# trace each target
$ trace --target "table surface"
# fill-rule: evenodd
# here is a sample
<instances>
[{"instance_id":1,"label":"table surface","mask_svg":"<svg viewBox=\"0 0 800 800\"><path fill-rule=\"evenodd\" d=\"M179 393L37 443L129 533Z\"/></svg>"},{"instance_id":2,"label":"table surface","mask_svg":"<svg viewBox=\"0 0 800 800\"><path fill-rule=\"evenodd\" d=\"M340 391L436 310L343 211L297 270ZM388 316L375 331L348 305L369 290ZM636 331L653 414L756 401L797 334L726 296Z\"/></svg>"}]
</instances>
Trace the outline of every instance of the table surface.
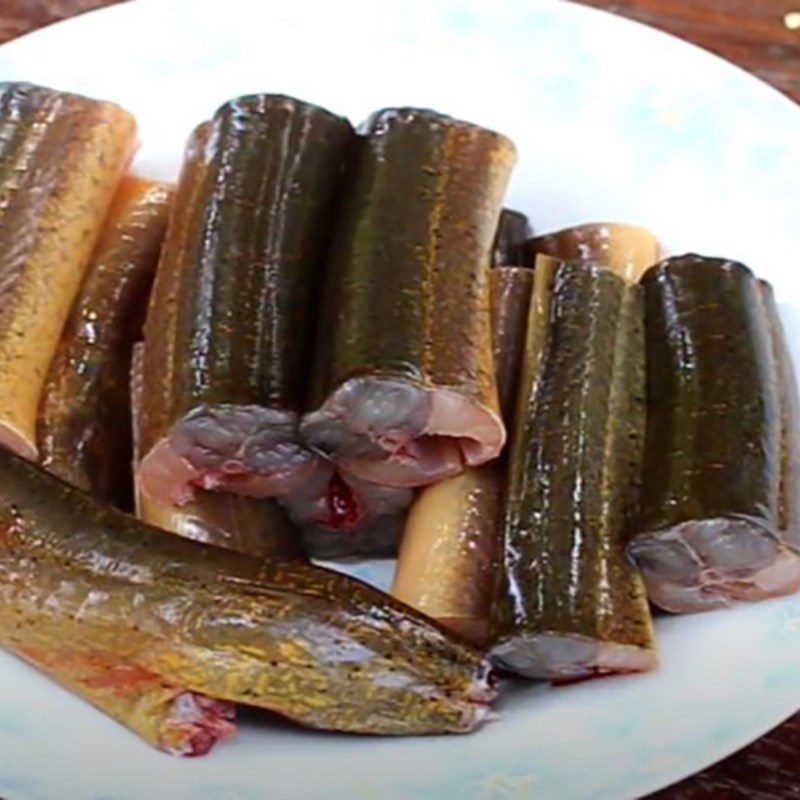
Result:
<instances>
[{"instance_id":1,"label":"table surface","mask_svg":"<svg viewBox=\"0 0 800 800\"><path fill-rule=\"evenodd\" d=\"M800 103L800 0L618 0L578 0L585 4L617 13L672 33L720 55L751 71ZM800 712L759 741L693 777L651 796L651 800L800 800ZM113 3L118 0L0 0L0 43L53 22Z\"/></svg>"}]
</instances>

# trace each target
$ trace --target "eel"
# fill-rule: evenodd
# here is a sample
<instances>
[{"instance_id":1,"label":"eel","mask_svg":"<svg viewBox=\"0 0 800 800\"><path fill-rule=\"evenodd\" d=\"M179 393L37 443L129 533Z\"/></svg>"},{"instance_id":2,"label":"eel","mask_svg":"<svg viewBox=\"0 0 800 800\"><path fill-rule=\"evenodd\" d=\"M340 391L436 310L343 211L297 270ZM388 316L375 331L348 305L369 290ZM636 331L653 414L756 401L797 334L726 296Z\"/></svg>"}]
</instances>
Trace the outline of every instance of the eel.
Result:
<instances>
[{"instance_id":1,"label":"eel","mask_svg":"<svg viewBox=\"0 0 800 800\"><path fill-rule=\"evenodd\" d=\"M428 110L404 108L380 110L364 124L349 171L331 245L307 412L300 431L308 445L359 479L397 488L427 485L498 456L505 439L492 367L488 285L491 249L504 193L516 156L513 144L500 134Z\"/></svg>"},{"instance_id":2,"label":"eel","mask_svg":"<svg viewBox=\"0 0 800 800\"><path fill-rule=\"evenodd\" d=\"M129 177L121 183L49 369L40 408L37 434L40 463L49 471L106 502L130 509L132 498L132 458L129 380L133 344L141 335L148 298L166 226L171 190L166 184Z\"/></svg>"},{"instance_id":3,"label":"eel","mask_svg":"<svg viewBox=\"0 0 800 800\"><path fill-rule=\"evenodd\" d=\"M501 267L494 268L490 277L493 350L500 405L506 427L510 429L515 410L525 337L533 287L533 270L523 267Z\"/></svg>"},{"instance_id":4,"label":"eel","mask_svg":"<svg viewBox=\"0 0 800 800\"><path fill-rule=\"evenodd\" d=\"M670 612L683 613L724 607L737 600L754 601L792 593L800 589L800 561L797 519L797 389L773 301L747 267L736 262L690 254L666 260L645 273L648 420L641 520L628 550L645 578L651 602Z\"/></svg>"},{"instance_id":5,"label":"eel","mask_svg":"<svg viewBox=\"0 0 800 800\"><path fill-rule=\"evenodd\" d=\"M501 212L492 248L492 266L497 267L524 267L527 259L525 243L533 237L533 229L526 215L521 212L512 209L504 208Z\"/></svg>"},{"instance_id":6,"label":"eel","mask_svg":"<svg viewBox=\"0 0 800 800\"><path fill-rule=\"evenodd\" d=\"M128 696L157 677L173 691L267 709L311 728L373 734L396 735L469 732L488 718L494 693L489 666L482 654L415 611L362 582L301 562L265 561L164 533L98 501L4 449L0 449L0 646L35 663L56 679L80 683L84 664L113 664L99 671L105 681L117 680ZM211 738L224 724L224 707L211 709L204 731ZM127 722L129 707L115 706L120 717Z\"/></svg>"},{"instance_id":7,"label":"eel","mask_svg":"<svg viewBox=\"0 0 800 800\"><path fill-rule=\"evenodd\" d=\"M501 566L492 613L491 654L495 665L526 677L561 680L651 669L656 663L653 629L644 584L625 556L625 548L638 512L644 430L644 356L641 288L627 283L610 269L582 262L554 262L545 258L537 262L517 410L509 453L508 485L501 531Z\"/></svg>"},{"instance_id":8,"label":"eel","mask_svg":"<svg viewBox=\"0 0 800 800\"><path fill-rule=\"evenodd\" d=\"M298 440L297 423L305 399L313 305L326 249L332 204L354 134L349 122L319 107L279 95L251 95L230 100L218 109L212 120L199 126L190 137L145 326L144 402L142 410L142 458L137 470L140 488L154 500L179 505L190 501L198 488L261 497L282 496L311 478L319 459Z\"/></svg>"},{"instance_id":9,"label":"eel","mask_svg":"<svg viewBox=\"0 0 800 800\"><path fill-rule=\"evenodd\" d=\"M422 611L478 645L487 643L499 538L499 529L506 465L503 459L467 469L463 472L421 490L409 513L404 531L392 588L393 596ZM492 327L496 379L506 426L510 427L526 333L534 272L528 268L496 267L491 273Z\"/></svg>"},{"instance_id":10,"label":"eel","mask_svg":"<svg viewBox=\"0 0 800 800\"><path fill-rule=\"evenodd\" d=\"M799 545L800 535L800 400L796 373L789 349L787 337L779 315L772 286L766 281L760 280L758 284L769 326L779 387L780 419L781 431L780 450L781 468L777 515L777 526L784 540L795 546Z\"/></svg>"},{"instance_id":11,"label":"eel","mask_svg":"<svg viewBox=\"0 0 800 800\"><path fill-rule=\"evenodd\" d=\"M41 396L51 361L118 184L135 149L136 125L133 116L116 105L25 83L0 83L0 320L0 443L31 459L37 459L36 426Z\"/></svg>"},{"instance_id":12,"label":"eel","mask_svg":"<svg viewBox=\"0 0 800 800\"><path fill-rule=\"evenodd\" d=\"M146 523L186 538L232 550L259 558L284 559L305 559L300 532L274 499L245 497L225 492L213 492L197 488L191 501L181 506L155 500L140 489L138 481L134 481L136 516ZM143 372L144 342L134 344L130 380L130 396L132 415L133 465L139 464L141 455Z\"/></svg>"},{"instance_id":13,"label":"eel","mask_svg":"<svg viewBox=\"0 0 800 800\"><path fill-rule=\"evenodd\" d=\"M584 261L608 267L628 281L637 282L646 270L658 262L661 250L658 240L648 229L632 224L612 223L592 223L571 227L549 234L530 239L525 245L526 263L531 266L535 264L537 255L549 255L562 260Z\"/></svg>"},{"instance_id":14,"label":"eel","mask_svg":"<svg viewBox=\"0 0 800 800\"><path fill-rule=\"evenodd\" d=\"M480 647L487 643L493 587L503 484L503 470L497 461L469 469L460 474L424 488L410 509L404 528L391 592L393 596L426 614Z\"/></svg>"},{"instance_id":15,"label":"eel","mask_svg":"<svg viewBox=\"0 0 800 800\"><path fill-rule=\"evenodd\" d=\"M233 495L229 493L198 490L192 501L182 506L157 502L137 491L137 517L148 524L183 537L259 558L278 559L303 559L305 555L300 532L280 506L272 498L252 498Z\"/></svg>"}]
</instances>

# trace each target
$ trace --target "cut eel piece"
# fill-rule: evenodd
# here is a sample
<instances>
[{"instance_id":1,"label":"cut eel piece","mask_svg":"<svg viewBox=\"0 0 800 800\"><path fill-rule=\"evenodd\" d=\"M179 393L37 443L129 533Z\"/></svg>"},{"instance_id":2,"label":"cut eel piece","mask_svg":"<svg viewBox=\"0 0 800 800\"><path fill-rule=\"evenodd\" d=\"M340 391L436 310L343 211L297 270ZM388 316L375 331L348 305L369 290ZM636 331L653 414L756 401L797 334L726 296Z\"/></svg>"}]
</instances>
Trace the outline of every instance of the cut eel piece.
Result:
<instances>
[{"instance_id":1,"label":"cut eel piece","mask_svg":"<svg viewBox=\"0 0 800 800\"><path fill-rule=\"evenodd\" d=\"M299 562L267 562L163 533L97 501L5 450L0 450L0 645L35 662L57 679L79 662L112 663L115 669L100 671L109 681L119 669L144 678L155 674L171 691L269 709L308 727L362 733L396 735L468 732L488 718L493 694L488 665L481 654L413 610L378 591L346 576Z\"/></svg>"},{"instance_id":2,"label":"cut eel piece","mask_svg":"<svg viewBox=\"0 0 800 800\"><path fill-rule=\"evenodd\" d=\"M525 245L527 266L535 266L537 255L549 255L561 260L586 262L607 267L629 282L637 282L645 271L657 263L660 257L661 250L658 240L648 229L631 224L610 222L606 223L591 223L572 227L531 239Z\"/></svg>"},{"instance_id":3,"label":"cut eel piece","mask_svg":"<svg viewBox=\"0 0 800 800\"><path fill-rule=\"evenodd\" d=\"M800 587L800 555L798 551L798 414L797 387L783 332L771 293L745 266L735 262L690 255L669 259L646 273L642 281L646 300L648 422L640 531L628 549L645 578L651 601L676 614L725 607L735 601L755 601L796 592Z\"/></svg>"},{"instance_id":4,"label":"cut eel piece","mask_svg":"<svg viewBox=\"0 0 800 800\"><path fill-rule=\"evenodd\" d=\"M781 321L772 286L767 281L759 280L759 288L769 325L779 385L781 416L781 467L778 503L778 528L787 542L795 546L800 543L800 397L798 393L797 375L789 349L786 333Z\"/></svg>"},{"instance_id":5,"label":"cut eel piece","mask_svg":"<svg viewBox=\"0 0 800 800\"><path fill-rule=\"evenodd\" d=\"M524 267L527 261L526 242L530 240L533 235L533 229L526 215L513 209L504 208L501 213L496 232L492 249L492 267Z\"/></svg>"},{"instance_id":6,"label":"cut eel piece","mask_svg":"<svg viewBox=\"0 0 800 800\"><path fill-rule=\"evenodd\" d=\"M101 499L127 509L132 507L132 456L129 381L132 347L141 336L149 294L166 227L171 191L165 184L128 177L121 183L61 338L45 384L38 422L39 463L55 475Z\"/></svg>"},{"instance_id":7,"label":"cut eel piece","mask_svg":"<svg viewBox=\"0 0 800 800\"><path fill-rule=\"evenodd\" d=\"M146 523L186 538L260 558L285 559L305 558L300 532L275 500L268 498L259 499L236 495L226 492L212 492L197 488L191 501L180 506L156 500L141 490L136 481L135 492L136 516ZM141 456L139 443L141 439L144 345L140 342L133 347L130 387L132 413L133 463L138 464Z\"/></svg>"},{"instance_id":8,"label":"cut eel piece","mask_svg":"<svg viewBox=\"0 0 800 800\"><path fill-rule=\"evenodd\" d=\"M496 665L530 678L573 679L609 673L648 670L657 664L653 630L644 584L625 556L625 547L637 514L644 425L644 358L641 291L608 269L578 262L558 263L546 258L537 261L517 410L510 448L505 512L501 528L502 573L492 614L492 656Z\"/></svg>"},{"instance_id":9,"label":"cut eel piece","mask_svg":"<svg viewBox=\"0 0 800 800\"><path fill-rule=\"evenodd\" d=\"M425 613L477 644L485 645L487 641L499 543L499 532L506 459L474 467L421 490L409 513L402 539L392 590L394 596ZM497 267L491 273L491 300L492 334L497 385L506 426L510 428L526 334L534 272L527 268Z\"/></svg>"},{"instance_id":10,"label":"cut eel piece","mask_svg":"<svg viewBox=\"0 0 800 800\"><path fill-rule=\"evenodd\" d=\"M348 177L330 251L309 407L300 430L308 445L332 460L345 472L372 483L398 487L423 486L497 457L505 440L492 366L488 284L490 252L504 193L516 155L512 143L496 133L423 109L391 109L378 112L364 126Z\"/></svg>"},{"instance_id":11,"label":"cut eel piece","mask_svg":"<svg viewBox=\"0 0 800 800\"><path fill-rule=\"evenodd\" d=\"M186 538L260 558L281 559L304 558L301 533L288 517L285 511L270 498L248 498L227 493L197 490L192 501L182 506L160 503L139 492L137 498L137 517L146 523Z\"/></svg>"},{"instance_id":12,"label":"cut eel piece","mask_svg":"<svg viewBox=\"0 0 800 800\"><path fill-rule=\"evenodd\" d=\"M37 457L36 424L43 387L64 326L122 174L135 149L136 128L134 118L118 106L23 83L1 83L0 88L0 443L33 460Z\"/></svg>"},{"instance_id":13,"label":"cut eel piece","mask_svg":"<svg viewBox=\"0 0 800 800\"><path fill-rule=\"evenodd\" d=\"M503 472L498 462L467 469L458 475L424 488L411 508L404 528L391 595L435 619L442 624L481 647L487 643L498 543L499 521L503 483Z\"/></svg>"},{"instance_id":14,"label":"cut eel piece","mask_svg":"<svg viewBox=\"0 0 800 800\"><path fill-rule=\"evenodd\" d=\"M261 497L284 495L310 478L319 459L298 440L298 419L305 398L313 304L327 241L331 209L342 166L355 134L347 121L318 107L282 96L252 95L223 104L211 121L196 128L189 142L146 323L142 452L138 478L142 491L156 501L181 505L191 500L198 488Z\"/></svg>"},{"instance_id":15,"label":"cut eel piece","mask_svg":"<svg viewBox=\"0 0 800 800\"><path fill-rule=\"evenodd\" d=\"M491 272L490 283L493 352L501 410L507 430L511 429L514 418L531 301L533 290L534 274L532 270L522 267L497 267Z\"/></svg>"}]
</instances>

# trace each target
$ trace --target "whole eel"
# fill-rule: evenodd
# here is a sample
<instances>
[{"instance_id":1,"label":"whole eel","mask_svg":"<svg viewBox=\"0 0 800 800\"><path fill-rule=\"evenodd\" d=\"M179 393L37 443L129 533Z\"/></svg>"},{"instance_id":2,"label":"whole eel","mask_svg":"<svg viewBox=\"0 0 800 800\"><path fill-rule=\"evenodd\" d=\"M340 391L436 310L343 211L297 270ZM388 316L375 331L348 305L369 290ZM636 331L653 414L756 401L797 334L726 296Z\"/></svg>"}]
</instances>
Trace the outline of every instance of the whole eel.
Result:
<instances>
[{"instance_id":1,"label":"whole eel","mask_svg":"<svg viewBox=\"0 0 800 800\"><path fill-rule=\"evenodd\" d=\"M147 699L162 696L165 684L180 698L184 693L265 708L312 728L375 734L467 733L487 717L493 690L488 666L481 654L413 610L363 583L305 563L267 562L167 534L110 508L5 450L0 450L0 645L34 663L67 686L81 681L87 663L115 665L111 672L101 667L99 675L119 679L121 692L142 691L142 681L158 687ZM205 731L228 730L225 707L214 710ZM149 740L166 747L161 734Z\"/></svg>"}]
</instances>

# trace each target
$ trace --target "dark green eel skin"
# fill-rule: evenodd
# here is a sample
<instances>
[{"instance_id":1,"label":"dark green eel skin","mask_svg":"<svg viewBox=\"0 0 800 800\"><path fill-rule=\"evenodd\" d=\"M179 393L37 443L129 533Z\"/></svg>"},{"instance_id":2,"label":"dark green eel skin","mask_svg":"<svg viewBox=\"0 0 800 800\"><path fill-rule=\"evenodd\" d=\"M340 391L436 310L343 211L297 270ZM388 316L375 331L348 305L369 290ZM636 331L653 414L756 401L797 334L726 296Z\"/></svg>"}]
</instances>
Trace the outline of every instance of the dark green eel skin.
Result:
<instances>
[{"instance_id":1,"label":"dark green eel skin","mask_svg":"<svg viewBox=\"0 0 800 800\"><path fill-rule=\"evenodd\" d=\"M503 568L493 613L493 661L499 666L531 678L569 679L605 673L651 669L656 663L652 625L643 583L625 558L624 549L638 502L644 422L642 292L607 269L586 263L544 260L538 262L511 446L502 546Z\"/></svg>"},{"instance_id":2,"label":"dark green eel skin","mask_svg":"<svg viewBox=\"0 0 800 800\"><path fill-rule=\"evenodd\" d=\"M523 267L500 266L493 269L490 278L490 285L493 349L500 405L506 428L510 430L514 414L518 390L518 383L525 342L525 334L529 313L534 280L533 270Z\"/></svg>"},{"instance_id":3,"label":"dark green eel skin","mask_svg":"<svg viewBox=\"0 0 800 800\"><path fill-rule=\"evenodd\" d=\"M506 187L516 155L512 142L497 133L426 110L404 108L379 111L364 125L338 217L329 261L309 407L300 430L308 444L363 480L393 486L423 486L498 456L506 435L500 417L492 362L488 288L491 248Z\"/></svg>"},{"instance_id":4,"label":"dark green eel skin","mask_svg":"<svg viewBox=\"0 0 800 800\"><path fill-rule=\"evenodd\" d=\"M512 209L504 208L500 216L492 250L492 266L497 267L522 267L526 265L527 257L525 244L533 235L533 229L527 216L521 212Z\"/></svg>"},{"instance_id":5,"label":"dark green eel skin","mask_svg":"<svg viewBox=\"0 0 800 800\"><path fill-rule=\"evenodd\" d=\"M195 131L189 143L146 324L142 458L139 470L140 487L158 502L188 503L195 487L259 496L284 495L310 478L318 459L297 441L297 422L305 397L313 303L327 246L332 204L355 133L347 121L316 106L278 95L252 95L231 100Z\"/></svg>"},{"instance_id":6,"label":"dark green eel skin","mask_svg":"<svg viewBox=\"0 0 800 800\"><path fill-rule=\"evenodd\" d=\"M640 532L628 549L644 576L652 602L675 613L714 609L737 600L753 601L794 592L800 587L800 558L797 553L796 494L797 432L790 419L796 414L796 389L774 304L748 268L736 262L690 255L670 259L649 270L642 279L646 301L648 423Z\"/></svg>"},{"instance_id":7,"label":"dark green eel skin","mask_svg":"<svg viewBox=\"0 0 800 800\"><path fill-rule=\"evenodd\" d=\"M212 738L231 729L225 703L234 702L269 709L309 727L352 732L397 735L468 732L487 718L494 693L483 655L418 613L378 591L346 576L300 562L263 561L165 533L99 502L5 450L0 450L0 645L34 663L67 686L82 686L80 693L126 722L133 709L122 701L140 692L150 703L157 694L154 713L163 720L164 695L220 700L204 730ZM131 727L166 749L150 719L138 716ZM119 689L120 703L111 702L109 687Z\"/></svg>"}]
</instances>

